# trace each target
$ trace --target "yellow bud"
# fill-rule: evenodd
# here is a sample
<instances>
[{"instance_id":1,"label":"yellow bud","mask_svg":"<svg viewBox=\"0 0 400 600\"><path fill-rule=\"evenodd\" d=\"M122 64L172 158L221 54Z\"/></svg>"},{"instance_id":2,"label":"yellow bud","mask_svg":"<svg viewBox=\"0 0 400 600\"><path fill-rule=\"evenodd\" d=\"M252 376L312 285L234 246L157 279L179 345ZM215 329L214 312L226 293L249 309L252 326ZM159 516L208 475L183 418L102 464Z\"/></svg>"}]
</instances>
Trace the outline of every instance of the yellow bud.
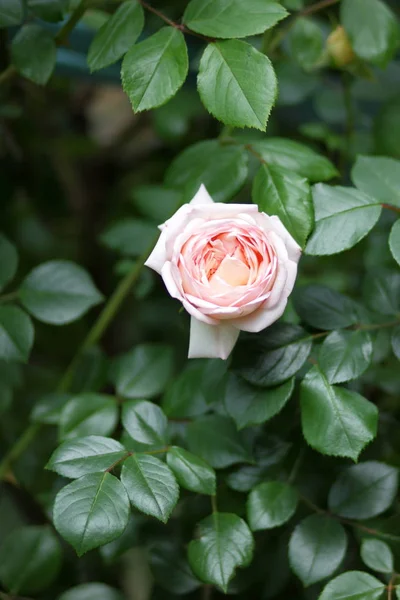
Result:
<instances>
[{"instance_id":1,"label":"yellow bud","mask_svg":"<svg viewBox=\"0 0 400 600\"><path fill-rule=\"evenodd\" d=\"M331 32L327 39L326 45L328 53L337 67L341 67L349 64L355 59L355 55L346 32L342 26L338 26L335 30Z\"/></svg>"}]
</instances>

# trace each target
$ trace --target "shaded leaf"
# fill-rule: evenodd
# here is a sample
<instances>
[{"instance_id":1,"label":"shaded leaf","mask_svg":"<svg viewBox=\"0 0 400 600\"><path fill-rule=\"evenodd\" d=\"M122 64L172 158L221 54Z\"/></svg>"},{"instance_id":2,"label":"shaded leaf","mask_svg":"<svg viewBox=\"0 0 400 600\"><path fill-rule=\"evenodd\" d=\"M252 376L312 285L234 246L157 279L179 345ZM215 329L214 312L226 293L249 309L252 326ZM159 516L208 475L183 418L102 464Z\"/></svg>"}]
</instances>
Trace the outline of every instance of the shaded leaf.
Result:
<instances>
[{"instance_id":1,"label":"shaded leaf","mask_svg":"<svg viewBox=\"0 0 400 600\"><path fill-rule=\"evenodd\" d=\"M22 21L24 14L22 0L0 0L0 27L6 27L18 25Z\"/></svg>"},{"instance_id":2,"label":"shaded leaf","mask_svg":"<svg viewBox=\"0 0 400 600\"><path fill-rule=\"evenodd\" d=\"M7 239L4 235L0 234L0 291L13 279L16 273L18 265L18 255L16 247Z\"/></svg>"},{"instance_id":3,"label":"shaded leaf","mask_svg":"<svg viewBox=\"0 0 400 600\"><path fill-rule=\"evenodd\" d=\"M360 307L353 300L342 294L324 285L314 284L297 288L293 297L295 309L300 318L309 325L318 329L327 330L341 329L356 324L360 321Z\"/></svg>"},{"instance_id":4,"label":"shaded leaf","mask_svg":"<svg viewBox=\"0 0 400 600\"><path fill-rule=\"evenodd\" d=\"M373 350L372 340L368 332L361 330L355 331L334 331L326 338L320 350L319 357L319 363L320 367L325 374L330 384L346 382L359 377L368 367L371 363Z\"/></svg>"},{"instance_id":5,"label":"shaded leaf","mask_svg":"<svg viewBox=\"0 0 400 600\"><path fill-rule=\"evenodd\" d=\"M116 426L118 419L118 410L115 397L100 394L88 393L84 393L73 397L68 401L62 410L59 422L59 433L61 439L68 439L92 435L106 436L112 433Z\"/></svg>"},{"instance_id":6,"label":"shaded leaf","mask_svg":"<svg viewBox=\"0 0 400 600\"><path fill-rule=\"evenodd\" d=\"M140 443L152 446L157 445L161 446L165 445L168 436L167 432L168 422L166 417L161 408L153 403L143 400L133 400L135 401L124 402L122 410L122 421L123 425L133 440Z\"/></svg>"},{"instance_id":7,"label":"shaded leaf","mask_svg":"<svg viewBox=\"0 0 400 600\"><path fill-rule=\"evenodd\" d=\"M358 189L371 196L381 203L386 203L400 207L400 161L391 158L372 156L358 156L351 173L352 180Z\"/></svg>"},{"instance_id":8,"label":"shaded leaf","mask_svg":"<svg viewBox=\"0 0 400 600\"><path fill-rule=\"evenodd\" d=\"M382 596L386 584L384 584L374 577L366 573L359 571L350 571L340 575L328 583L319 597L319 600L379 600Z\"/></svg>"},{"instance_id":9,"label":"shaded leaf","mask_svg":"<svg viewBox=\"0 0 400 600\"><path fill-rule=\"evenodd\" d=\"M393 257L400 266L400 218L394 224L391 230L389 238L389 246Z\"/></svg>"},{"instance_id":10,"label":"shaded leaf","mask_svg":"<svg viewBox=\"0 0 400 600\"><path fill-rule=\"evenodd\" d=\"M378 539L369 538L362 541L361 550L361 557L364 563L371 569L379 572L388 573L392 573L394 570L394 561L392 552L388 544Z\"/></svg>"},{"instance_id":11,"label":"shaded leaf","mask_svg":"<svg viewBox=\"0 0 400 600\"><path fill-rule=\"evenodd\" d=\"M34 328L30 318L26 313L16 306L0 306L0 359L10 361L27 362L34 340Z\"/></svg>"},{"instance_id":12,"label":"shaded leaf","mask_svg":"<svg viewBox=\"0 0 400 600\"><path fill-rule=\"evenodd\" d=\"M56 61L56 45L53 36L49 32L38 25L34 24L27 24L21 28L12 40L11 51L12 62L20 74L39 85L43 85L47 83L51 76L55 67Z\"/></svg>"},{"instance_id":13,"label":"shaded leaf","mask_svg":"<svg viewBox=\"0 0 400 600\"><path fill-rule=\"evenodd\" d=\"M297 508L298 498L296 490L288 484L281 482L270 481L258 485L252 490L248 498L247 505L247 515L250 526L253 531L259 530L270 529L280 526L287 522L294 514Z\"/></svg>"},{"instance_id":14,"label":"shaded leaf","mask_svg":"<svg viewBox=\"0 0 400 600\"><path fill-rule=\"evenodd\" d=\"M167 456L167 463L174 474L179 484L188 490L202 494L214 495L216 492L216 475L213 469L204 461L190 452L176 446L172 446L168 451Z\"/></svg>"}]
</instances>

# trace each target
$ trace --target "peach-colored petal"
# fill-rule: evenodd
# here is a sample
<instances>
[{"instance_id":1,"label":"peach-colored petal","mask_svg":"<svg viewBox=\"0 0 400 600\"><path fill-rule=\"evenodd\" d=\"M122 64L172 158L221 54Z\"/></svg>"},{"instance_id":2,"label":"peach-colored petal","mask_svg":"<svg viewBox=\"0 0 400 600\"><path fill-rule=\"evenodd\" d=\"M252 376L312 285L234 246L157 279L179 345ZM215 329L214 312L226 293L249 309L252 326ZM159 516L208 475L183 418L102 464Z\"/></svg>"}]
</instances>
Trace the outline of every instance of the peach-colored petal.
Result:
<instances>
[{"instance_id":1,"label":"peach-colored petal","mask_svg":"<svg viewBox=\"0 0 400 600\"><path fill-rule=\"evenodd\" d=\"M227 359L233 348L239 335L239 330L229 324L222 324L215 326L207 325L192 317L191 319L189 353L189 358L214 358Z\"/></svg>"},{"instance_id":2,"label":"peach-colored petal","mask_svg":"<svg viewBox=\"0 0 400 600\"><path fill-rule=\"evenodd\" d=\"M257 222L266 232L270 231L274 231L278 237L282 239L286 247L290 259L296 262L299 260L301 253L301 248L299 245L289 233L277 216L269 216L264 213L259 213L257 216Z\"/></svg>"},{"instance_id":3,"label":"peach-colored petal","mask_svg":"<svg viewBox=\"0 0 400 600\"><path fill-rule=\"evenodd\" d=\"M255 311L244 317L236 319L231 321L232 325L243 331L250 332L259 332L269 326L281 317L287 305L287 298L283 298L281 302L271 309L266 308L267 301L263 304Z\"/></svg>"}]
</instances>

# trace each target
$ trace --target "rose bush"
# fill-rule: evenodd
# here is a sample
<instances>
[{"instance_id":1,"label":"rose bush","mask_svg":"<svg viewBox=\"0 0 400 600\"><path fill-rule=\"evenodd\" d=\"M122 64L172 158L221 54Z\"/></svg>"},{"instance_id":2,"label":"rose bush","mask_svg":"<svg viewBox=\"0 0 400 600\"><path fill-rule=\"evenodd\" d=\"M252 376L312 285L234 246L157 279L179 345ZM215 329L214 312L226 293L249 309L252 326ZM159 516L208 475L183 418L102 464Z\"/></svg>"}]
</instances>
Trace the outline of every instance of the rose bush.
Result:
<instances>
[{"instance_id":1,"label":"rose bush","mask_svg":"<svg viewBox=\"0 0 400 600\"><path fill-rule=\"evenodd\" d=\"M234 346L240 331L258 332L269 326L282 315L295 282L301 249L277 216L269 216L259 211L257 205L214 203L203 184L189 204L184 205L160 227L161 234L155 247L145 264L160 273L171 296L180 300L191 316L189 358L205 357L226 359Z\"/></svg>"}]
</instances>

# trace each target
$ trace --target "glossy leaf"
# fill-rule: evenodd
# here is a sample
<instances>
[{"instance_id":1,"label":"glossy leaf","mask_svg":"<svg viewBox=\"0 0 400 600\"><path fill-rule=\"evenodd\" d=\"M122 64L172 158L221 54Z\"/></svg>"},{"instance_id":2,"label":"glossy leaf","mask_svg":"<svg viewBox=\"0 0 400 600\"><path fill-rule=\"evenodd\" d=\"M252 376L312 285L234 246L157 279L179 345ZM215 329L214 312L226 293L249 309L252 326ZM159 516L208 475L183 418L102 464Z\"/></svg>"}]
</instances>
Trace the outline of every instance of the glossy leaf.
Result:
<instances>
[{"instance_id":1,"label":"glossy leaf","mask_svg":"<svg viewBox=\"0 0 400 600\"><path fill-rule=\"evenodd\" d=\"M174 474L179 484L183 487L191 491L201 494L215 495L216 491L216 475L214 470L203 460L184 449L173 445L168 451L167 456L167 463Z\"/></svg>"},{"instance_id":2,"label":"glossy leaf","mask_svg":"<svg viewBox=\"0 0 400 600\"><path fill-rule=\"evenodd\" d=\"M305 330L298 326L285 323L276 323L255 338L251 336L238 346L234 354L232 365L239 375L251 384L266 387L273 387L284 382L293 376L303 365L307 359L312 347L312 338Z\"/></svg>"},{"instance_id":3,"label":"glossy leaf","mask_svg":"<svg viewBox=\"0 0 400 600\"><path fill-rule=\"evenodd\" d=\"M34 340L34 329L31 320L27 314L16 306L0 306L0 359L10 361L27 362Z\"/></svg>"},{"instance_id":4,"label":"glossy leaf","mask_svg":"<svg viewBox=\"0 0 400 600\"><path fill-rule=\"evenodd\" d=\"M361 192L352 188L338 187L333 187L322 184L316 184L313 189L313 197L315 216L315 228L306 246L306 253L313 255L329 255L339 253L352 247L365 237L378 221L381 213L381 207L377 201Z\"/></svg>"},{"instance_id":5,"label":"glossy leaf","mask_svg":"<svg viewBox=\"0 0 400 600\"><path fill-rule=\"evenodd\" d=\"M281 386L265 389L254 386L248 383L243 379L232 373L229 376L224 399L225 407L230 416L234 419L238 429L256 425L261 425L273 417L281 411L291 396L294 388L294 378L290 379Z\"/></svg>"},{"instance_id":6,"label":"glossy leaf","mask_svg":"<svg viewBox=\"0 0 400 600\"><path fill-rule=\"evenodd\" d=\"M240 38L258 34L272 27L287 16L287 12L284 7L274 0L249 0L245 5L239 0L196 0L190 0L184 14L184 23L192 30L207 36L222 38Z\"/></svg>"},{"instance_id":7,"label":"glossy leaf","mask_svg":"<svg viewBox=\"0 0 400 600\"><path fill-rule=\"evenodd\" d=\"M155 457L143 454L135 454L126 460L123 465L121 473L121 480L128 494L131 504L140 511L148 515L155 517L165 523L167 522L173 509L178 501L179 493L179 488L175 478L169 467L159 459Z\"/></svg>"},{"instance_id":8,"label":"glossy leaf","mask_svg":"<svg viewBox=\"0 0 400 600\"><path fill-rule=\"evenodd\" d=\"M166 417L161 408L155 404L144 400L133 400L135 401L124 402L122 410L122 424L133 440L142 444L154 446L156 445L162 446L166 444L168 435L167 432L168 422Z\"/></svg>"},{"instance_id":9,"label":"glossy leaf","mask_svg":"<svg viewBox=\"0 0 400 600\"><path fill-rule=\"evenodd\" d=\"M400 266L400 219L393 224L389 238L389 246L393 257Z\"/></svg>"},{"instance_id":10,"label":"glossy leaf","mask_svg":"<svg viewBox=\"0 0 400 600\"><path fill-rule=\"evenodd\" d=\"M331 488L329 495L329 506L331 511L343 517L354 519L367 519L379 515L389 508L397 494L398 484L398 469L376 461L369 461L349 467L342 472Z\"/></svg>"},{"instance_id":11,"label":"glossy leaf","mask_svg":"<svg viewBox=\"0 0 400 600\"><path fill-rule=\"evenodd\" d=\"M123 600L123 598L118 591L102 583L86 583L74 587L63 593L57 600Z\"/></svg>"},{"instance_id":12,"label":"glossy leaf","mask_svg":"<svg viewBox=\"0 0 400 600\"><path fill-rule=\"evenodd\" d=\"M268 137L259 141L252 142L251 146L262 158L269 165L274 165L296 173L303 177L307 178L311 181L323 181L331 179L337 175L337 171L333 164L325 157L320 155L307 146L289 139L276 137Z\"/></svg>"},{"instance_id":13,"label":"glossy leaf","mask_svg":"<svg viewBox=\"0 0 400 600\"><path fill-rule=\"evenodd\" d=\"M215 202L224 202L230 199L243 185L247 177L248 169L247 165L248 159L244 149L236 146L223 146L216 140L207 140L195 144L186 149L173 161L166 174L166 184L183 190L185 197L189 202L203 182Z\"/></svg>"},{"instance_id":14,"label":"glossy leaf","mask_svg":"<svg viewBox=\"0 0 400 600\"><path fill-rule=\"evenodd\" d=\"M189 448L194 454L199 456L214 468L224 468L239 462L251 462L252 458L244 438L237 430L232 419L218 415L211 415L194 420L190 423L187 431Z\"/></svg>"},{"instance_id":15,"label":"glossy leaf","mask_svg":"<svg viewBox=\"0 0 400 600\"><path fill-rule=\"evenodd\" d=\"M284 524L292 517L297 508L298 498L296 490L288 484L281 482L270 481L258 485L252 490L248 498L247 505L247 515L250 526L253 531L275 528Z\"/></svg>"},{"instance_id":16,"label":"glossy leaf","mask_svg":"<svg viewBox=\"0 0 400 600\"><path fill-rule=\"evenodd\" d=\"M52 470L65 477L74 479L90 473L94 473L107 470L114 464L128 454L125 448L117 441L113 439L100 436L87 436L64 442L54 451L45 469Z\"/></svg>"},{"instance_id":17,"label":"glossy leaf","mask_svg":"<svg viewBox=\"0 0 400 600\"><path fill-rule=\"evenodd\" d=\"M23 5L22 0L0 0L0 27L6 27L18 25L22 21L24 14Z\"/></svg>"},{"instance_id":18,"label":"glossy leaf","mask_svg":"<svg viewBox=\"0 0 400 600\"><path fill-rule=\"evenodd\" d=\"M177 28L165 27L130 49L124 57L121 71L122 85L130 100L135 112L139 112L160 106L169 100L175 94L185 81L188 71L188 55L184 36Z\"/></svg>"},{"instance_id":19,"label":"glossy leaf","mask_svg":"<svg viewBox=\"0 0 400 600\"><path fill-rule=\"evenodd\" d=\"M300 386L301 416L303 433L308 444L323 454L348 457L356 460L365 446L374 439L377 431L378 413L376 406L360 395L345 388L330 385L324 375L316 365L307 374Z\"/></svg>"},{"instance_id":20,"label":"glossy leaf","mask_svg":"<svg viewBox=\"0 0 400 600\"><path fill-rule=\"evenodd\" d=\"M61 439L69 439L92 435L106 436L112 433L116 426L118 419L118 410L115 397L105 395L90 393L85 393L73 397L67 402L62 411L59 423L59 431Z\"/></svg>"},{"instance_id":21,"label":"glossy leaf","mask_svg":"<svg viewBox=\"0 0 400 600\"><path fill-rule=\"evenodd\" d=\"M320 350L319 357L319 363L320 367L325 374L330 384L341 383L355 379L361 375L368 367L371 363L373 351L372 341L368 331L357 330L355 331L334 331L325 339Z\"/></svg>"},{"instance_id":22,"label":"glossy leaf","mask_svg":"<svg viewBox=\"0 0 400 600\"><path fill-rule=\"evenodd\" d=\"M385 588L385 584L369 574L359 571L350 571L340 575L328 583L319 597L319 600L381 600Z\"/></svg>"},{"instance_id":23,"label":"glossy leaf","mask_svg":"<svg viewBox=\"0 0 400 600\"><path fill-rule=\"evenodd\" d=\"M297 288L293 298L296 312L304 322L318 329L327 330L341 329L356 324L360 321L360 308L353 300L342 294L324 285L316 284L309 285Z\"/></svg>"},{"instance_id":24,"label":"glossy leaf","mask_svg":"<svg viewBox=\"0 0 400 600\"><path fill-rule=\"evenodd\" d=\"M378 539L369 538L363 540L361 547L361 557L366 566L375 571L386 573L392 573L394 570L394 561L392 552L390 546L386 543Z\"/></svg>"},{"instance_id":25,"label":"glossy leaf","mask_svg":"<svg viewBox=\"0 0 400 600\"><path fill-rule=\"evenodd\" d=\"M12 40L11 51L12 62L20 74L39 85L45 85L52 75L56 62L56 46L53 36L49 32L38 25L34 24L27 24L21 28Z\"/></svg>"},{"instance_id":26,"label":"glossy leaf","mask_svg":"<svg viewBox=\"0 0 400 600\"><path fill-rule=\"evenodd\" d=\"M19 296L24 307L35 317L42 322L59 325L69 323L77 319L88 311L92 307L98 304L104 299L95 286L89 274L81 267L71 262L63 260L45 262L33 269L23 281L19 291Z\"/></svg>"},{"instance_id":27,"label":"glossy leaf","mask_svg":"<svg viewBox=\"0 0 400 600\"><path fill-rule=\"evenodd\" d=\"M379 202L388 204L400 207L400 161L390 158L375 156L358 156L351 173L352 180L354 184L360 190L374 198Z\"/></svg>"},{"instance_id":28,"label":"glossy leaf","mask_svg":"<svg viewBox=\"0 0 400 600\"><path fill-rule=\"evenodd\" d=\"M144 14L142 6L135 0L131 0L120 5L115 12L97 32L90 46L87 59L90 68L92 72L103 68L112 64L122 57L134 44L142 31L144 24Z\"/></svg>"},{"instance_id":29,"label":"glossy leaf","mask_svg":"<svg viewBox=\"0 0 400 600\"><path fill-rule=\"evenodd\" d=\"M241 518L234 514L216 512L202 521L198 524L198 537L189 544L188 554L191 567L196 576L204 582L216 585L226 593L228 584L235 572L237 567L244 567L250 564L253 554L254 543L252 535L247 525Z\"/></svg>"},{"instance_id":30,"label":"glossy leaf","mask_svg":"<svg viewBox=\"0 0 400 600\"><path fill-rule=\"evenodd\" d=\"M201 60L198 77L198 88L203 104L212 115L225 124L238 127L252 127L265 131L271 108L275 102L277 93L277 84L275 72L269 59L247 43L235 40L208 43ZM252 79L248 77L248 64L252 64Z\"/></svg>"},{"instance_id":31,"label":"glossy leaf","mask_svg":"<svg viewBox=\"0 0 400 600\"><path fill-rule=\"evenodd\" d=\"M132 351L123 355L116 360L112 373L112 380L116 386L118 394L126 398L150 398L155 396L162 392L172 374L174 358L172 348L168 346L160 344L144 344L135 347Z\"/></svg>"},{"instance_id":32,"label":"glossy leaf","mask_svg":"<svg viewBox=\"0 0 400 600\"><path fill-rule=\"evenodd\" d=\"M109 472L88 474L74 481L63 488L57 495L55 500L53 517L55 526L58 531L74 548L79 556L94 548L101 546L119 537L123 532L128 522L129 512L129 500L124 488L120 481Z\"/></svg>"},{"instance_id":33,"label":"glossy leaf","mask_svg":"<svg viewBox=\"0 0 400 600\"><path fill-rule=\"evenodd\" d=\"M371 62L380 66L385 66L389 60L393 57L399 42L399 28L396 17L387 4L381 0L343 0L340 11L341 17L341 21L349 37L355 53L361 58Z\"/></svg>"},{"instance_id":34,"label":"glossy leaf","mask_svg":"<svg viewBox=\"0 0 400 600\"><path fill-rule=\"evenodd\" d=\"M16 247L7 239L4 235L0 234L0 291L13 279L16 273L18 265L18 255Z\"/></svg>"},{"instance_id":35,"label":"glossy leaf","mask_svg":"<svg viewBox=\"0 0 400 600\"><path fill-rule=\"evenodd\" d=\"M347 546L346 532L341 524L329 517L315 514L306 518L297 525L291 536L289 546L289 558L291 567L294 572L301 580L304 586L309 586L332 575L340 565L345 557Z\"/></svg>"},{"instance_id":36,"label":"glossy leaf","mask_svg":"<svg viewBox=\"0 0 400 600\"><path fill-rule=\"evenodd\" d=\"M307 238L313 226L313 209L310 188L306 179L290 171L280 167L263 164L260 168L253 182L252 195L253 202L258 205L259 209L269 215L277 215L287 229L300 245L304 247Z\"/></svg>"},{"instance_id":37,"label":"glossy leaf","mask_svg":"<svg viewBox=\"0 0 400 600\"><path fill-rule=\"evenodd\" d=\"M387 269L382 267L378 270L375 270L368 273L364 283L364 296L367 304L372 311L377 311L381 314L385 315L394 316L398 315L400 308L400 274L398 270L394 269Z\"/></svg>"},{"instance_id":38,"label":"glossy leaf","mask_svg":"<svg viewBox=\"0 0 400 600\"><path fill-rule=\"evenodd\" d=\"M36 594L48 588L57 577L61 566L62 558L61 546L56 536L49 526L25 526L14 530L1 542L0 551L0 580L12 594Z\"/></svg>"}]
</instances>

